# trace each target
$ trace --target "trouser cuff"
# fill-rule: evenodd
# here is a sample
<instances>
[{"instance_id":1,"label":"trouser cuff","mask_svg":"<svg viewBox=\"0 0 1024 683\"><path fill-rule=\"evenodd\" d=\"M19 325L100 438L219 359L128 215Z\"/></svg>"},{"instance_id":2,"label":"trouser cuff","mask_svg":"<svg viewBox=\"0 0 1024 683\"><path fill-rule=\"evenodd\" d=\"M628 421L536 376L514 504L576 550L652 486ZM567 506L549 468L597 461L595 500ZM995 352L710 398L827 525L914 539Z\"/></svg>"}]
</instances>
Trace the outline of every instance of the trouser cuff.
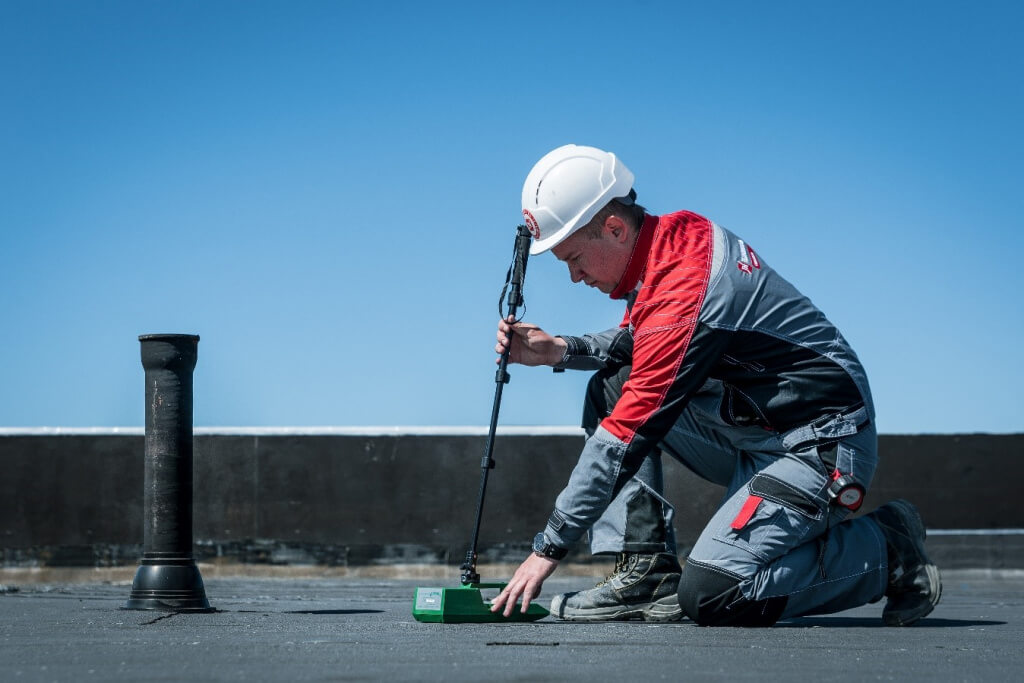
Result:
<instances>
[{"instance_id":1,"label":"trouser cuff","mask_svg":"<svg viewBox=\"0 0 1024 683\"><path fill-rule=\"evenodd\" d=\"M641 543L613 543L591 544L591 553L595 555L604 554L633 553L648 554L667 553L676 554L676 549L674 545L666 542L658 543L647 542Z\"/></svg>"}]
</instances>

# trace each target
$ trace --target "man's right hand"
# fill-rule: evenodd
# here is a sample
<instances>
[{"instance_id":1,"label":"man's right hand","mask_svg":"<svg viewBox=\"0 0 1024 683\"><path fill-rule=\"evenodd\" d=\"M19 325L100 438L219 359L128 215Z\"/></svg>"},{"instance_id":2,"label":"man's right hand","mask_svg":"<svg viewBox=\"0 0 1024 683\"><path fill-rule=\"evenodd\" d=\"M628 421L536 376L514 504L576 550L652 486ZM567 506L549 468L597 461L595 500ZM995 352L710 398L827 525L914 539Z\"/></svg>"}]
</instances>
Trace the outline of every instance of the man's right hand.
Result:
<instances>
[{"instance_id":1,"label":"man's right hand","mask_svg":"<svg viewBox=\"0 0 1024 683\"><path fill-rule=\"evenodd\" d=\"M495 350L500 356L512 340L509 361L529 366L555 365L563 359L567 345L563 339L551 336L536 325L521 322L513 324L512 319L499 320ZM500 357L495 362L500 363Z\"/></svg>"}]
</instances>

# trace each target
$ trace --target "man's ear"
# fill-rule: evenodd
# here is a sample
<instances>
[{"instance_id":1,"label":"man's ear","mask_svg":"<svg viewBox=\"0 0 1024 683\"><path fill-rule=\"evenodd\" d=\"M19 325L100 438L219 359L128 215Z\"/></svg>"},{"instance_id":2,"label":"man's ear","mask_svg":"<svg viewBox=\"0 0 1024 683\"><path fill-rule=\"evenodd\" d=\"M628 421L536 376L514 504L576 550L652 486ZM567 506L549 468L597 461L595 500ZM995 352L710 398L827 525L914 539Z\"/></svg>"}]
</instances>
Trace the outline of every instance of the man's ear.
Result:
<instances>
[{"instance_id":1,"label":"man's ear","mask_svg":"<svg viewBox=\"0 0 1024 683\"><path fill-rule=\"evenodd\" d=\"M611 215L606 218L603 230L617 242L625 242L628 237L628 227L622 219L615 215Z\"/></svg>"}]
</instances>

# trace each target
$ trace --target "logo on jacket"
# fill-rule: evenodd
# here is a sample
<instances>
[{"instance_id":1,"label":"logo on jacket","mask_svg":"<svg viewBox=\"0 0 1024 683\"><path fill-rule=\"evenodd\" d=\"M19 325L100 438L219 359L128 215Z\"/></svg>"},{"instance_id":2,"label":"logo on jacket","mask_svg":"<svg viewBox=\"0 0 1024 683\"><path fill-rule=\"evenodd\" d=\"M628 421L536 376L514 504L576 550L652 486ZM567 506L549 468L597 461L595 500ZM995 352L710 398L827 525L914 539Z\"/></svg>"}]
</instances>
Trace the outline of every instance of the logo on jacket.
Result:
<instances>
[{"instance_id":1,"label":"logo on jacket","mask_svg":"<svg viewBox=\"0 0 1024 683\"><path fill-rule=\"evenodd\" d=\"M754 250L742 240L738 240L739 245L740 257L737 263L737 267L743 272L747 274L752 274L753 270L762 268Z\"/></svg>"}]
</instances>

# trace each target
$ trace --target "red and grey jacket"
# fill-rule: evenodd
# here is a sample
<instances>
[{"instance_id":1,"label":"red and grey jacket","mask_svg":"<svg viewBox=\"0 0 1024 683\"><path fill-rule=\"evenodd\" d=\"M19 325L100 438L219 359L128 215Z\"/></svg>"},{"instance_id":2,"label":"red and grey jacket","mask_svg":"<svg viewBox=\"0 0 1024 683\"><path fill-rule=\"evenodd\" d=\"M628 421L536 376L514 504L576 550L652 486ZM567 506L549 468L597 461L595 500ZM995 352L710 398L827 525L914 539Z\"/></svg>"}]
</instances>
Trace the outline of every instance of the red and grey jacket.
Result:
<instances>
[{"instance_id":1,"label":"red and grey jacket","mask_svg":"<svg viewBox=\"0 0 1024 683\"><path fill-rule=\"evenodd\" d=\"M627 299L628 310L620 328L581 337L564 337L569 347L560 368L597 369L609 363L632 363L631 373L614 408L588 440L566 488L560 494L546 531L551 542L568 548L597 520L611 501L620 479L632 476L650 450L656 448L685 409L690 398L710 379L720 382L723 394L719 417L727 428L761 430L789 449L853 434L875 417L866 375L854 351L821 311L759 258L749 244L700 215L685 211L661 216L646 216L628 266L612 298Z\"/></svg>"}]
</instances>

